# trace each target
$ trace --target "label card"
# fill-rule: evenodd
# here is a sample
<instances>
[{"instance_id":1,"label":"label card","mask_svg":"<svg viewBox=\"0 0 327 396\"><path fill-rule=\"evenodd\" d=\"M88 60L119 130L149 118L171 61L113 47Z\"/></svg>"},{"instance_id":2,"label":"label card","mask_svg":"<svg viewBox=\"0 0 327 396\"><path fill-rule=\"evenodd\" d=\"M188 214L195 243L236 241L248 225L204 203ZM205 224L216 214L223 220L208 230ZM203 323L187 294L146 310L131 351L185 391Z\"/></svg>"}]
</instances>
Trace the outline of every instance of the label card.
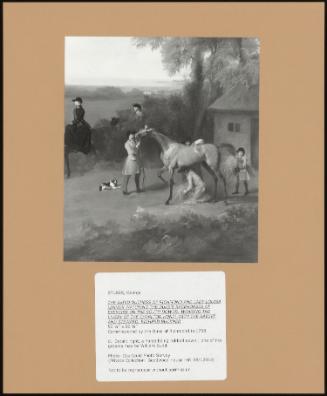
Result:
<instances>
[{"instance_id":1,"label":"label card","mask_svg":"<svg viewBox=\"0 0 327 396\"><path fill-rule=\"evenodd\" d=\"M95 279L96 364L96 381L135 381L220 380L226 379L226 313L225 290L225 273L220 271L204 272L96 273Z\"/></svg>"}]
</instances>

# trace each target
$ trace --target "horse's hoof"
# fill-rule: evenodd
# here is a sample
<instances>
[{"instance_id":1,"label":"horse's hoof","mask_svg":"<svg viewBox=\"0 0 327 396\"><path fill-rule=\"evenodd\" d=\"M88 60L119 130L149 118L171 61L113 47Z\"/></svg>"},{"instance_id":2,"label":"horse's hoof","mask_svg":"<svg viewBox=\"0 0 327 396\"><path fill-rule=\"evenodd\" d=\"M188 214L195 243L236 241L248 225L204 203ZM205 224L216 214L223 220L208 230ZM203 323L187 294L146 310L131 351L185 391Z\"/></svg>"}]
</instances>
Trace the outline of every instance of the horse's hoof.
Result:
<instances>
[{"instance_id":1,"label":"horse's hoof","mask_svg":"<svg viewBox=\"0 0 327 396\"><path fill-rule=\"evenodd\" d=\"M167 201L166 200L165 205L169 205L169 201Z\"/></svg>"}]
</instances>

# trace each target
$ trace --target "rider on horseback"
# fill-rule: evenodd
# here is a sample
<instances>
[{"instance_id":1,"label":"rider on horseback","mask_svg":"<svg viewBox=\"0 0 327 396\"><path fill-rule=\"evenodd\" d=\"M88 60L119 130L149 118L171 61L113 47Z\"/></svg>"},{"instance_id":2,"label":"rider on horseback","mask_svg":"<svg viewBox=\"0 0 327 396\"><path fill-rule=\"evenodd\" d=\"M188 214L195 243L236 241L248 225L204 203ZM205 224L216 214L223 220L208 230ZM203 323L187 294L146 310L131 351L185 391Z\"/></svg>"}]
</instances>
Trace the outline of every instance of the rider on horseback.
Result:
<instances>
[{"instance_id":1,"label":"rider on horseback","mask_svg":"<svg viewBox=\"0 0 327 396\"><path fill-rule=\"evenodd\" d=\"M69 153L74 152L81 152L84 154L89 154L94 148L92 147L91 136L92 131L90 126L84 119L85 111L82 105L83 100L79 97L77 97L72 100L75 106L73 112L73 116L74 118L71 124L66 125L65 130L64 140L65 148L65 160L67 172L67 176L70 177Z\"/></svg>"},{"instance_id":2,"label":"rider on horseback","mask_svg":"<svg viewBox=\"0 0 327 396\"><path fill-rule=\"evenodd\" d=\"M75 106L73 110L73 118L74 118L72 123L75 131L77 130L78 126L86 126L90 128L90 126L84 119L85 111L83 107L82 106L83 101L81 97L77 97L72 100L73 101Z\"/></svg>"}]
</instances>

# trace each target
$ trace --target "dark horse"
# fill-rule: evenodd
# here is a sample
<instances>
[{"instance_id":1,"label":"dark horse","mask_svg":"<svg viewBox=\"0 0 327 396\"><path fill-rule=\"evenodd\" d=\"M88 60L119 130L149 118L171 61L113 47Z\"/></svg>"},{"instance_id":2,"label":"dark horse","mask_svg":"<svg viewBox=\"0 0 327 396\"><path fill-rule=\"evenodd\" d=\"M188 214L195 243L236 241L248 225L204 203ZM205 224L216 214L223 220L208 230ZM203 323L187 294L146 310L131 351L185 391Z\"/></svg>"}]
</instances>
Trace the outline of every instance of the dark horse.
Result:
<instances>
[{"instance_id":1,"label":"dark horse","mask_svg":"<svg viewBox=\"0 0 327 396\"><path fill-rule=\"evenodd\" d=\"M66 173L67 177L70 177L71 171L70 172L69 155L72 152L81 152L86 155L91 153L95 154L95 150L91 140L92 131L89 125L85 123L77 126L70 124L66 125L65 129L64 144L64 154L66 169Z\"/></svg>"}]
</instances>

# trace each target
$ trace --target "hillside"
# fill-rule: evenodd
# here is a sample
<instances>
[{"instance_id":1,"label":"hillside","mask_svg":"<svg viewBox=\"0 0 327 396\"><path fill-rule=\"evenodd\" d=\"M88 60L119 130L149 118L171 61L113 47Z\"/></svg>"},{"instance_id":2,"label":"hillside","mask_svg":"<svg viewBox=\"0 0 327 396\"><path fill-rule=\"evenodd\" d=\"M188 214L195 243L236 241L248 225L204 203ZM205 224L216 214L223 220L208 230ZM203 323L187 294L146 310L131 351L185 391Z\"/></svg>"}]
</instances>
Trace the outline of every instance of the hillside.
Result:
<instances>
[{"instance_id":1,"label":"hillside","mask_svg":"<svg viewBox=\"0 0 327 396\"><path fill-rule=\"evenodd\" d=\"M86 112L85 116L85 120L93 127L97 121L104 118L109 120L118 113L117 111L126 109L130 107L134 102L143 103L144 95L130 96L124 96L126 97L115 99L102 99L94 100L84 99L83 105ZM72 101L70 97L65 97L64 107L65 115L65 124L70 123L73 118L73 105Z\"/></svg>"},{"instance_id":2,"label":"hillside","mask_svg":"<svg viewBox=\"0 0 327 396\"><path fill-rule=\"evenodd\" d=\"M173 84L160 84L158 81L157 85L151 86L124 86L120 87L116 86L106 86L102 87L96 86L85 86L69 85L65 86L65 102L64 106L65 116L65 124L72 122L73 105L72 100L74 97L79 96L83 98L83 105L86 111L85 119L93 126L98 121L104 118L109 119L117 115L117 111L124 110L130 108L133 103L143 103L145 95L168 95L181 89L181 82L176 82Z\"/></svg>"}]
</instances>

